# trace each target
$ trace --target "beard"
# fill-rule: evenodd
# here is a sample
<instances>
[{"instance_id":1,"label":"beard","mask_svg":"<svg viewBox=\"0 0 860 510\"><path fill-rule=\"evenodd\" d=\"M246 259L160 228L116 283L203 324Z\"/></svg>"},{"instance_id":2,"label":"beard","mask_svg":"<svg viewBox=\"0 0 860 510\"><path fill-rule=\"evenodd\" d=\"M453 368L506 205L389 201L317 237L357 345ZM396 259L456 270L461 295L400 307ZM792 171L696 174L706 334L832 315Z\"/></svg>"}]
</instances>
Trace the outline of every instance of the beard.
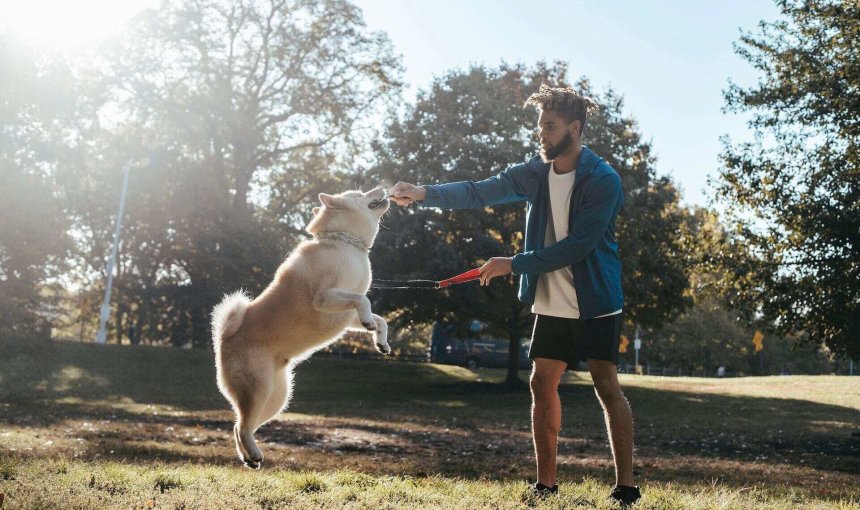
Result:
<instances>
[{"instance_id":1,"label":"beard","mask_svg":"<svg viewBox=\"0 0 860 510\"><path fill-rule=\"evenodd\" d=\"M541 149L540 155L544 163L548 163L554 160L560 156L571 147L573 140L569 131L562 140L562 141L548 149Z\"/></svg>"}]
</instances>

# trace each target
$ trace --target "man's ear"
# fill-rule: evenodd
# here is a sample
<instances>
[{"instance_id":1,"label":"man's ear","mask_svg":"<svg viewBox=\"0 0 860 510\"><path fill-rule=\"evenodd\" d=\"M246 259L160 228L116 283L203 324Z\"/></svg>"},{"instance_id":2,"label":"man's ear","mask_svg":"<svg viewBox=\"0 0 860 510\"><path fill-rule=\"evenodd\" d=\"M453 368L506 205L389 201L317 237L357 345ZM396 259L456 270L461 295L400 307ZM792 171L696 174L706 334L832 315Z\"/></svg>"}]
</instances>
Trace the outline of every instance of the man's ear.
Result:
<instances>
[{"instance_id":1,"label":"man's ear","mask_svg":"<svg viewBox=\"0 0 860 510\"><path fill-rule=\"evenodd\" d=\"M328 208L332 209L336 209L341 208L341 204L339 199L337 197L323 193L319 193L319 199L322 204Z\"/></svg>"},{"instance_id":2,"label":"man's ear","mask_svg":"<svg viewBox=\"0 0 860 510\"><path fill-rule=\"evenodd\" d=\"M575 120L569 124L568 127L572 136L576 138L581 138L582 132L582 124L580 120Z\"/></svg>"}]
</instances>

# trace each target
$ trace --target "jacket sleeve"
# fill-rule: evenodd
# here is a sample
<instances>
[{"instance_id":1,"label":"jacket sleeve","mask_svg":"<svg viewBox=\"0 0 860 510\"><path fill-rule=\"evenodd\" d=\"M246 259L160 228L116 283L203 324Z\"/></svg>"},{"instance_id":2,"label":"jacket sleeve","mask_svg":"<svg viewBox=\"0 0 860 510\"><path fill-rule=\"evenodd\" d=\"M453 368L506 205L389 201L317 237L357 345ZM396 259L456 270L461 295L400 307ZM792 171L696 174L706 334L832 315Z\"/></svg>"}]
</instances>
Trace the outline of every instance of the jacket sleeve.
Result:
<instances>
[{"instance_id":1,"label":"jacket sleeve","mask_svg":"<svg viewBox=\"0 0 860 510\"><path fill-rule=\"evenodd\" d=\"M618 206L623 199L620 177L614 172L601 175L591 189L585 191L582 208L575 215L569 229L569 236L547 247L515 255L512 261L512 273L517 274L539 274L551 272L571 265L585 258L596 246L608 227Z\"/></svg>"},{"instance_id":2,"label":"jacket sleeve","mask_svg":"<svg viewBox=\"0 0 860 510\"><path fill-rule=\"evenodd\" d=\"M425 199L417 203L426 207L436 207L448 209L477 208L527 199L527 181L532 171L526 162L509 168L492 177L479 181L465 181L435 185L425 185L426 194Z\"/></svg>"}]
</instances>

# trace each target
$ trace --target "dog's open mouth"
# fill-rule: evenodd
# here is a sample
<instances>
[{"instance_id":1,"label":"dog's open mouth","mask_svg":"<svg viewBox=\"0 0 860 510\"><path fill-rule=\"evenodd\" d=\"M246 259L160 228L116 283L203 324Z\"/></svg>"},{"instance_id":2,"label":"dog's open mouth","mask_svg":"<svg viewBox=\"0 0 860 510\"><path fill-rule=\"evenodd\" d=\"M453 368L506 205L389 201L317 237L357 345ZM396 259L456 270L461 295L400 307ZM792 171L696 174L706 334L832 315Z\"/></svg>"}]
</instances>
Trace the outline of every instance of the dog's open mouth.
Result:
<instances>
[{"instance_id":1,"label":"dog's open mouth","mask_svg":"<svg viewBox=\"0 0 860 510\"><path fill-rule=\"evenodd\" d=\"M385 194L383 198L377 199L370 202L368 206L370 209L374 209L387 202L389 198L389 195L387 190L385 190Z\"/></svg>"}]
</instances>

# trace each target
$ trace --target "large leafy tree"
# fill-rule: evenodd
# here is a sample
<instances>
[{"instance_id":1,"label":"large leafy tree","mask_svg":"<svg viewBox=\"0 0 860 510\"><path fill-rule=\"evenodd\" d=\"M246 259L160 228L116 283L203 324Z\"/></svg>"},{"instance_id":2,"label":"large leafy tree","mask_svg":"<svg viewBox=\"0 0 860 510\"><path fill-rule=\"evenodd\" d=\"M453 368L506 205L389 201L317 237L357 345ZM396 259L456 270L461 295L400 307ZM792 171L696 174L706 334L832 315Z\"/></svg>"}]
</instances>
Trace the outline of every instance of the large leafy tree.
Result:
<instances>
[{"instance_id":1,"label":"large leafy tree","mask_svg":"<svg viewBox=\"0 0 860 510\"><path fill-rule=\"evenodd\" d=\"M69 69L60 62L50 58L38 59L33 51L0 34L0 205L0 335L22 337L45 336L50 333L51 320L45 285L61 273L63 257L70 245L66 232L69 225L64 215L62 197L57 188L55 177L58 163L75 151L68 144L70 130L63 130L67 120L76 117L77 102L74 91L68 84Z\"/></svg>"},{"instance_id":2,"label":"large leafy tree","mask_svg":"<svg viewBox=\"0 0 860 510\"><path fill-rule=\"evenodd\" d=\"M617 235L622 263L622 280L625 297L625 317L628 324L651 328L658 328L671 321L692 303L688 293L691 257L695 252L697 241L683 234L687 211L679 204L680 194L673 181L667 176L657 174L657 162L649 142L643 141L635 119L622 115L623 100L616 92L610 90L598 98L601 107L588 122L582 141L603 158L620 174L624 193L624 207L617 220ZM580 87L587 93L591 92L587 82L581 82Z\"/></svg>"},{"instance_id":3,"label":"large leafy tree","mask_svg":"<svg viewBox=\"0 0 860 510\"><path fill-rule=\"evenodd\" d=\"M423 92L405 117L389 126L386 139L377 146L378 166L375 171L380 178L425 184L483 179L536 154L534 134L538 113L520 105L542 83L558 86L568 84L566 65L558 63L533 67L504 65L494 69L478 66L465 71L453 71L435 81L429 91ZM589 123L583 141L617 168L623 180L627 207L618 222L624 268L628 321L655 324L674 317L687 304L683 294L688 282L676 236L682 217L677 206L678 194L669 179L656 177L649 145L641 140L634 121L621 115L621 99L611 91L597 99L603 108ZM373 253L376 277L442 278L475 267L491 256L510 256L522 250L525 207L521 202L477 210L443 211L422 208L396 209L388 216ZM463 325L466 319L479 319L487 324L490 332L511 339L508 383L516 382L516 354L521 336L527 336L532 322L528 309L517 300L515 278L496 279L491 286L464 285L438 292L416 291L380 291L374 298L377 307L391 311L398 326L449 319ZM592 95L589 83L581 79L576 88Z\"/></svg>"},{"instance_id":4,"label":"large leafy tree","mask_svg":"<svg viewBox=\"0 0 860 510\"><path fill-rule=\"evenodd\" d=\"M761 23L759 33L742 35L736 51L762 74L757 84L748 88L732 84L725 94L727 110L750 114L755 140L743 144L725 140L723 167L713 184L731 227L730 245L715 258L725 275L723 289L733 306L750 316L761 315L776 333L804 332L811 343L825 342L832 351L860 357L860 161L860 4L852 1L808 1L778 0L782 18L773 23Z\"/></svg>"},{"instance_id":5,"label":"large leafy tree","mask_svg":"<svg viewBox=\"0 0 860 510\"><path fill-rule=\"evenodd\" d=\"M819 345L791 346L798 339L768 334L765 338L763 351L756 353L752 339L756 329L764 329L759 318L751 323L743 321L743 312L734 309L720 293L720 284L727 276L712 264L713 254L740 248L737 244L730 244L730 238L723 223L714 211L703 208L690 208L685 215L677 238L681 245L685 266L690 273L690 288L686 294L692 305L672 321L643 328L643 340L639 360L641 364L649 366L652 374L714 374L719 366L725 366L731 374L747 373L763 375L779 373L784 369L804 373L826 373L829 369L828 356ZM635 356L631 345L623 357L626 363L632 363Z\"/></svg>"},{"instance_id":6,"label":"large leafy tree","mask_svg":"<svg viewBox=\"0 0 860 510\"><path fill-rule=\"evenodd\" d=\"M267 283L284 254L297 242L304 212L309 210L316 190L337 188L353 157L367 142L373 123L399 89L400 66L385 36L365 29L359 9L345 1L273 0L264 1L176 0L142 13L133 21L129 35L104 50L93 67L106 100L102 109L105 124L89 161L67 173L67 184L76 194L78 230L87 234L80 244L82 273L100 267L112 223L101 219L112 217L121 180L120 169L130 159L133 166L117 283L120 318L132 310L147 337L208 345L209 310L225 291L243 287L255 292ZM94 204L109 204L110 211L98 210Z\"/></svg>"},{"instance_id":7,"label":"large leafy tree","mask_svg":"<svg viewBox=\"0 0 860 510\"><path fill-rule=\"evenodd\" d=\"M433 83L430 91L421 93L415 106L402 121L396 121L389 127L387 141L377 147L380 159L379 174L389 181L401 180L426 184L465 180L480 180L522 160L531 148L529 126L534 125L533 113L524 111L520 106L529 93L545 81L555 83L560 82L559 69L506 67L495 70L477 67L465 72L452 72ZM393 211L380 234L373 255L376 275L441 279L478 266L491 256L512 255L522 249L523 204L510 204L479 210L443 211L419 208ZM395 312L395 328L414 322L424 323L447 319L462 327L467 319L480 319L488 325L487 333L509 339L514 360L519 350L519 340L528 327L529 312L518 302L515 281L510 278L497 279L491 287L481 287L475 284L457 286L445 291L383 291L374 296L378 308ZM515 363L508 376L508 384L518 383Z\"/></svg>"},{"instance_id":8,"label":"large leafy tree","mask_svg":"<svg viewBox=\"0 0 860 510\"><path fill-rule=\"evenodd\" d=\"M671 323L658 330L650 331L645 334L640 355L640 363L650 365L652 374L673 375L714 375L719 366L724 366L731 375L743 374L772 375L787 369L792 373L827 373L832 370L828 357L817 345L795 345L799 339L768 334L764 339L764 350L757 353L751 340L758 325L750 325L739 319L741 314L728 308L716 297L706 293L697 297L694 304ZM632 347L624 357L632 363Z\"/></svg>"}]
</instances>

